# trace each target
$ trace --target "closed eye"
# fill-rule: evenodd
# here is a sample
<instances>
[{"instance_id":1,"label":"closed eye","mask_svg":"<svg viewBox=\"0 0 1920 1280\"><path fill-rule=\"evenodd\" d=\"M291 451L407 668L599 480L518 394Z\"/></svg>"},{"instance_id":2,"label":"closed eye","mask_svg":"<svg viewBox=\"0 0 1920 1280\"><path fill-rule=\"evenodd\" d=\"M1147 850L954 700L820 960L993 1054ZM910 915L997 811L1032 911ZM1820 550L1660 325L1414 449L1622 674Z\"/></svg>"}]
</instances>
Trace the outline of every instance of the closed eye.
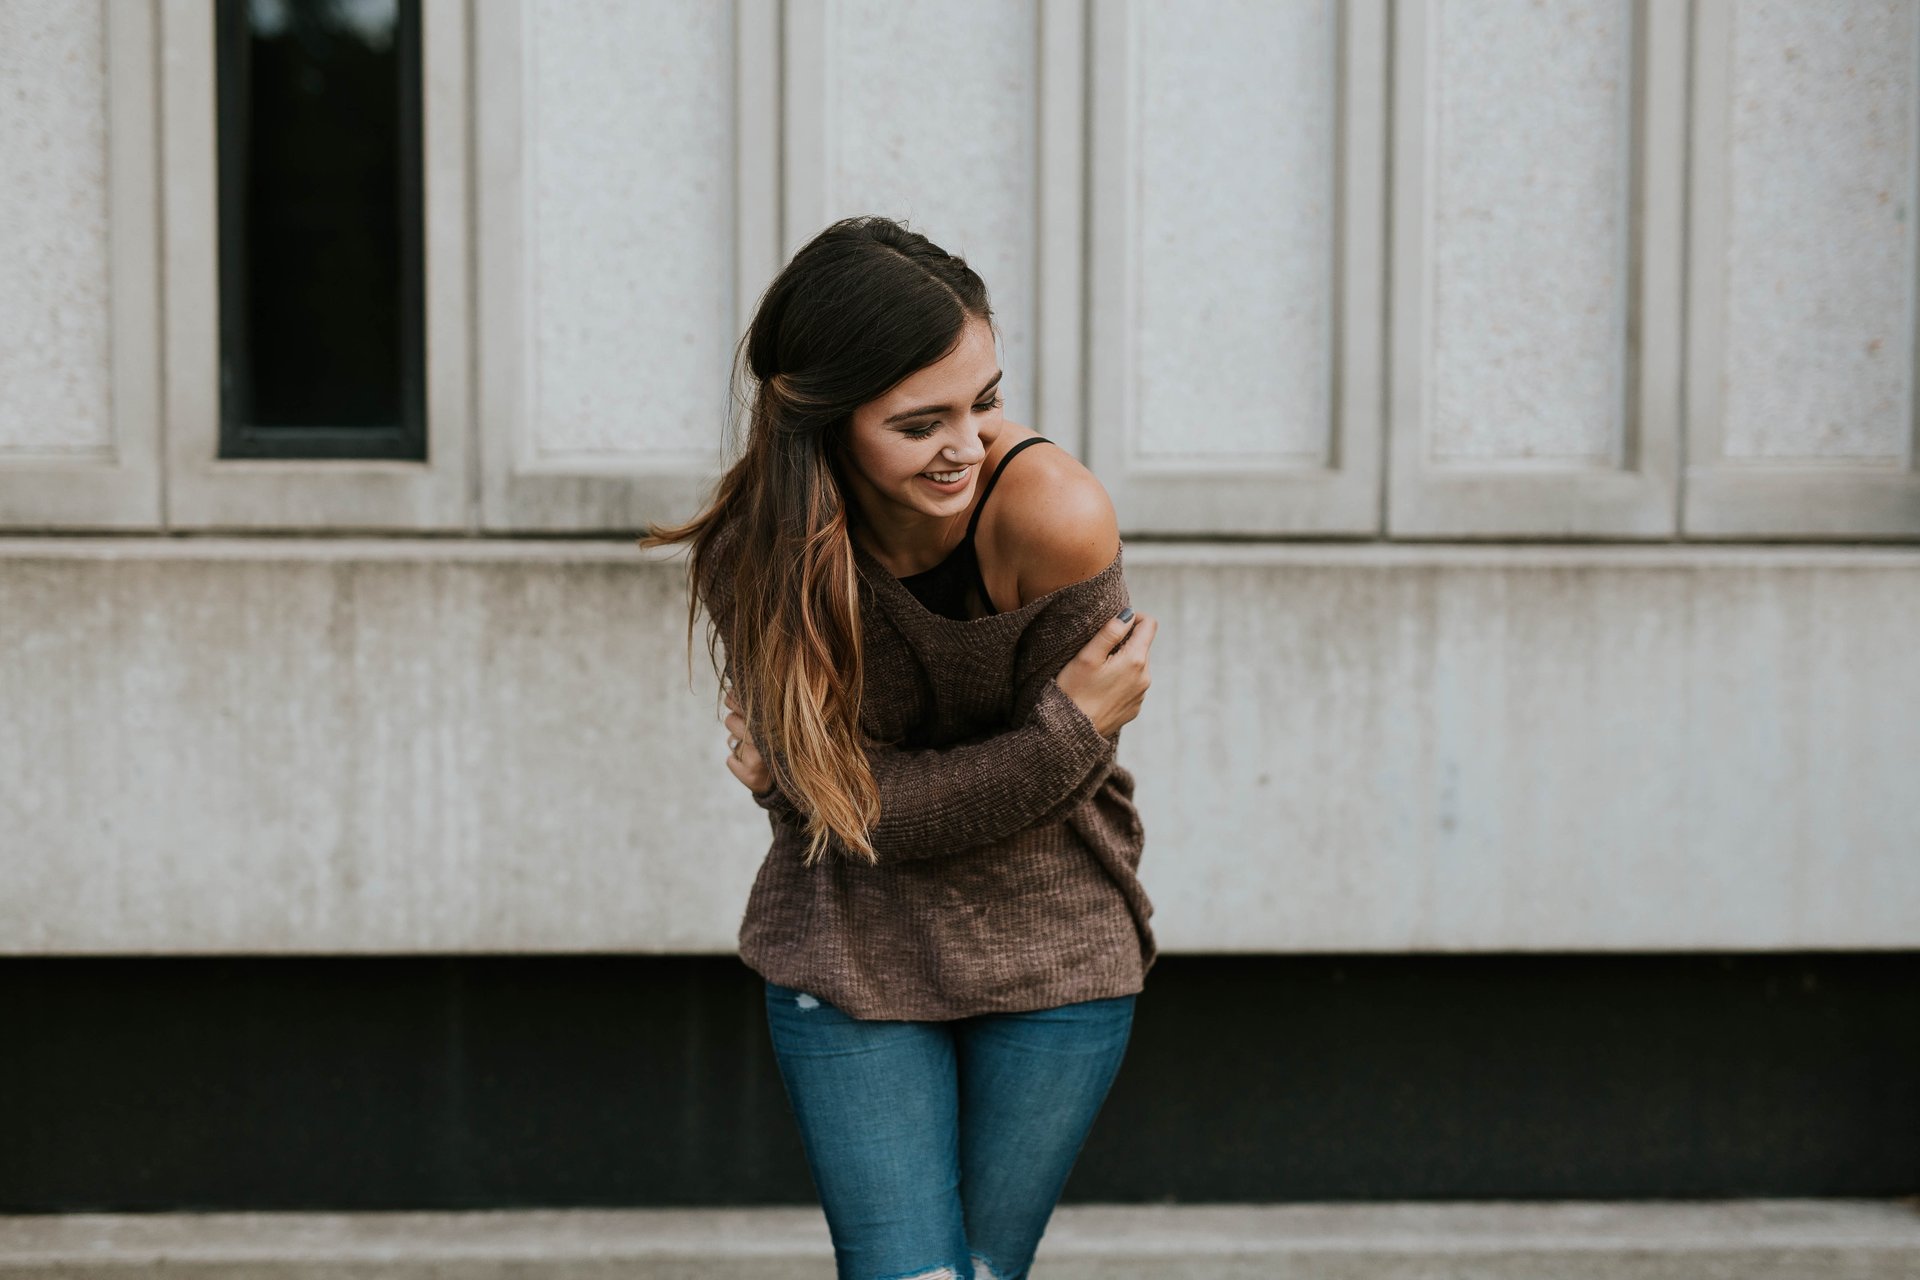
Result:
<instances>
[{"instance_id":1,"label":"closed eye","mask_svg":"<svg viewBox=\"0 0 1920 1280\"><path fill-rule=\"evenodd\" d=\"M940 425L938 421L934 421L921 428L905 430L901 433L911 439L924 439L931 435ZM1002 406L1004 398L997 390L995 395L991 401L973 406L976 412L989 412Z\"/></svg>"}]
</instances>

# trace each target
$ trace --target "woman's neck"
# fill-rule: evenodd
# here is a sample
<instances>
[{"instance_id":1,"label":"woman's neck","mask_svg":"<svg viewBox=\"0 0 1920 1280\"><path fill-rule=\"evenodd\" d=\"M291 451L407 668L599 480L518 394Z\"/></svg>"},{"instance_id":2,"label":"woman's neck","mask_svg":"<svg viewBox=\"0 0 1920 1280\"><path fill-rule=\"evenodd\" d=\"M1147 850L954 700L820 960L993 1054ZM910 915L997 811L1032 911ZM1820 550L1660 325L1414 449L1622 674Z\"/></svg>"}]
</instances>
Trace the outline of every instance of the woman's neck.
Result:
<instances>
[{"instance_id":1,"label":"woman's neck","mask_svg":"<svg viewBox=\"0 0 1920 1280\"><path fill-rule=\"evenodd\" d=\"M952 533L955 524L967 515L965 511L947 519L938 529L935 535L902 533L895 536L898 547L884 546L877 535L873 523L858 509L849 522L850 536L858 541L859 545L897 577L909 576L938 564L950 553L957 540Z\"/></svg>"}]
</instances>

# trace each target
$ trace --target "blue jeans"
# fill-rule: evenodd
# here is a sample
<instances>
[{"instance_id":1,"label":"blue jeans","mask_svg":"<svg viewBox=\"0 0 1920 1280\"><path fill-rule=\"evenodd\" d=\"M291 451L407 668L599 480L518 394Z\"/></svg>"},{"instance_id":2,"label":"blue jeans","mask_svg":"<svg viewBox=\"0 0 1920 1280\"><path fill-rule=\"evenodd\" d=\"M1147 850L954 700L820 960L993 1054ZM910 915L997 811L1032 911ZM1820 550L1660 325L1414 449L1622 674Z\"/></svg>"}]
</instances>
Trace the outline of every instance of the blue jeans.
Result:
<instances>
[{"instance_id":1,"label":"blue jeans","mask_svg":"<svg viewBox=\"0 0 1920 1280\"><path fill-rule=\"evenodd\" d=\"M1130 1034L1135 996L1126 995L1038 1010L928 1022L856 1019L810 993L766 982L766 1008L774 1052L833 1241L839 1280L1018 1280L1026 1275L1046 1225L1121 1062Z\"/></svg>"}]
</instances>

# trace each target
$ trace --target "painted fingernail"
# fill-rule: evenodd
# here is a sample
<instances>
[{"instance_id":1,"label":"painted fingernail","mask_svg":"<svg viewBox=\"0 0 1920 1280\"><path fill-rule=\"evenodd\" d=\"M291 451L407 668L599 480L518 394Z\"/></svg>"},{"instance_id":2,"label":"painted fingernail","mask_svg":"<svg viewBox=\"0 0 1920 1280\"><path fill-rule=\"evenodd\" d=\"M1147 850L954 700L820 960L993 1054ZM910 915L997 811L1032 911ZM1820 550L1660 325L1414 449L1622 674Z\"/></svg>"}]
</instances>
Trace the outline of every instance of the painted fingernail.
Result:
<instances>
[{"instance_id":1,"label":"painted fingernail","mask_svg":"<svg viewBox=\"0 0 1920 1280\"><path fill-rule=\"evenodd\" d=\"M1130 605L1125 607L1117 616L1119 621L1128 621L1133 615L1133 611Z\"/></svg>"}]
</instances>

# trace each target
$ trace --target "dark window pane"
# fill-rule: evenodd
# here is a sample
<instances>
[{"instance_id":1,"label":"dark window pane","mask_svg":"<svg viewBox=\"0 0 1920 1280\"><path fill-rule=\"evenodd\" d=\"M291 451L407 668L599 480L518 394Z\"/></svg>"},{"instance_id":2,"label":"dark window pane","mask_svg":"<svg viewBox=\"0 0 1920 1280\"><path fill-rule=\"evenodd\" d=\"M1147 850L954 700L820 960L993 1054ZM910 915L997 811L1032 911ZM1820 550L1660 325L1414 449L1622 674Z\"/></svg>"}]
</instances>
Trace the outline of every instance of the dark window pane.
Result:
<instances>
[{"instance_id":1,"label":"dark window pane","mask_svg":"<svg viewBox=\"0 0 1920 1280\"><path fill-rule=\"evenodd\" d=\"M419 23L418 0L218 0L218 58L222 383L221 456L425 458Z\"/></svg>"}]
</instances>

